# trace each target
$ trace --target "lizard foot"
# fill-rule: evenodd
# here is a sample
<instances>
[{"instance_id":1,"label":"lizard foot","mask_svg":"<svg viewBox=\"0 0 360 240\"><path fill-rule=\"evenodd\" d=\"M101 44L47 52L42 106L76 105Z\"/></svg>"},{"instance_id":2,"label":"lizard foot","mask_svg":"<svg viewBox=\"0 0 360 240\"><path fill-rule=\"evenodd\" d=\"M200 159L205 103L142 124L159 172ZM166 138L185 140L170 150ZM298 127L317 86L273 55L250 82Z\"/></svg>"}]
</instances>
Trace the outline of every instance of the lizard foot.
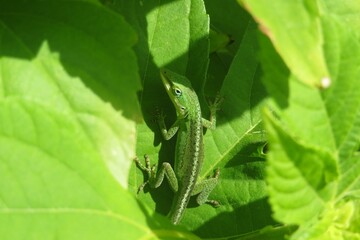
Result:
<instances>
[{"instance_id":1,"label":"lizard foot","mask_svg":"<svg viewBox=\"0 0 360 240\"><path fill-rule=\"evenodd\" d=\"M139 194L149 182L151 178L154 175L156 167L155 163L152 167L150 164L150 159L148 155L146 153L144 156L145 162L145 166L139 161L138 157L135 157L134 160L137 166L144 172L145 172L148 178L145 182L138 187L137 194Z\"/></svg>"}]
</instances>

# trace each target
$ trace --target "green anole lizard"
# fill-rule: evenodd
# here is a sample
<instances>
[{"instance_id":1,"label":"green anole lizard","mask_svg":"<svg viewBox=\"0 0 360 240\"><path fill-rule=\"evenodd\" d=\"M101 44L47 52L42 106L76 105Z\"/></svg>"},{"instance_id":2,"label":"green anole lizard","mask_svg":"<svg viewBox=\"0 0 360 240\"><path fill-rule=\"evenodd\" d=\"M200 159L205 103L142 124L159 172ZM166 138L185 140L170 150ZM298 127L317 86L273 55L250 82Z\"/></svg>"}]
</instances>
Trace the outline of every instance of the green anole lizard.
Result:
<instances>
[{"instance_id":1,"label":"green anole lizard","mask_svg":"<svg viewBox=\"0 0 360 240\"><path fill-rule=\"evenodd\" d=\"M176 110L177 115L177 119L173 125L167 130L164 121L164 114L158 114L157 120L163 136L167 140L171 139L177 132L177 140L175 152L175 159L174 170L168 162L164 162L156 175L155 165L151 167L149 158L145 155L146 166L142 165L136 157L135 161L140 168L148 174L148 180L139 187L139 193L147 183L153 188L160 187L165 175L175 195L171 209L168 216L173 224L178 224L184 213L191 196L199 194L196 199L199 205L208 203L216 207L220 204L215 200L210 200L207 198L216 185L219 174L219 170L217 170L214 177L197 182L197 180L204 158L203 127L214 129L216 125L216 113L222 100L219 95L210 106L210 121L206 120L202 116L199 100L188 79L183 76L166 69L162 69L160 73L163 84Z\"/></svg>"}]
</instances>

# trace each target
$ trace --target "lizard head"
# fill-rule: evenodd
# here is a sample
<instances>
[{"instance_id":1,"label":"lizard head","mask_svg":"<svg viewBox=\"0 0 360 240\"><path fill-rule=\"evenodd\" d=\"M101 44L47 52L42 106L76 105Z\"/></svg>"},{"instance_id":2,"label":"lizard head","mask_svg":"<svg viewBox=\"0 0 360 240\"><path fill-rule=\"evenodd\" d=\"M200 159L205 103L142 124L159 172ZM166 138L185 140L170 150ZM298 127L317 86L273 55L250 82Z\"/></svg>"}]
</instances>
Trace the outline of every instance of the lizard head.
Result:
<instances>
[{"instance_id":1,"label":"lizard head","mask_svg":"<svg viewBox=\"0 0 360 240\"><path fill-rule=\"evenodd\" d=\"M182 117L186 117L188 113L191 106L192 99L197 96L192 87L190 81L184 76L178 74L167 69L160 69L160 73L162 81L167 92L176 109L177 114Z\"/></svg>"}]
</instances>

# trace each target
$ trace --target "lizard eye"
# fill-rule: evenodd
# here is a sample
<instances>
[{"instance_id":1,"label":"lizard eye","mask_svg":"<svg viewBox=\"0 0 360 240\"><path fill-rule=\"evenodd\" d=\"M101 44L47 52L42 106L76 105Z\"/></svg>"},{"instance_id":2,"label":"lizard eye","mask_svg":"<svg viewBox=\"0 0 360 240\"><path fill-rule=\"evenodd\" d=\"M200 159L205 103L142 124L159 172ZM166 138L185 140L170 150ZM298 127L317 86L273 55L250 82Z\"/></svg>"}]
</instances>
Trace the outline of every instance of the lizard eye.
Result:
<instances>
[{"instance_id":1,"label":"lizard eye","mask_svg":"<svg viewBox=\"0 0 360 240\"><path fill-rule=\"evenodd\" d=\"M182 95L182 91L180 89L176 88L174 90L175 95L179 97L180 96Z\"/></svg>"}]
</instances>

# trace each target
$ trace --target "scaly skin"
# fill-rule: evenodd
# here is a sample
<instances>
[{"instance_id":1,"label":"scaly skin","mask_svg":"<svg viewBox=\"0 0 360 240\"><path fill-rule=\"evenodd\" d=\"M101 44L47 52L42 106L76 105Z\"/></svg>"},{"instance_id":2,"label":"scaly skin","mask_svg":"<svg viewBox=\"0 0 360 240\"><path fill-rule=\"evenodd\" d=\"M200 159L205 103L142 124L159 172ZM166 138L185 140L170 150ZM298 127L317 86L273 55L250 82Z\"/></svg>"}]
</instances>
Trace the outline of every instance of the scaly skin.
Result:
<instances>
[{"instance_id":1,"label":"scaly skin","mask_svg":"<svg viewBox=\"0 0 360 240\"><path fill-rule=\"evenodd\" d=\"M196 182L201 169L204 158L203 133L203 127L214 129L216 125L216 112L222 100L218 96L212 105L210 105L210 121L202 118L199 100L188 79L167 69L162 69L160 73L165 88L177 112L177 121L167 130L164 121L164 114L158 114L158 123L163 136L167 140L171 139L177 132L177 140L175 154L175 164L174 171L169 163L164 162L158 173L155 172L155 167L150 167L150 162L147 156L145 156L146 162L146 166L144 166L136 159L138 166L149 175L149 179L139 187L140 192L147 183L153 188L160 186L165 176L168 180L172 189L176 193L168 216L173 224L178 224L181 220L191 196L198 194L197 201L199 205L206 203L211 204L216 207L220 205L217 201L207 199L210 193L216 185L219 174L218 170L213 178L206 179L201 182Z\"/></svg>"}]
</instances>

